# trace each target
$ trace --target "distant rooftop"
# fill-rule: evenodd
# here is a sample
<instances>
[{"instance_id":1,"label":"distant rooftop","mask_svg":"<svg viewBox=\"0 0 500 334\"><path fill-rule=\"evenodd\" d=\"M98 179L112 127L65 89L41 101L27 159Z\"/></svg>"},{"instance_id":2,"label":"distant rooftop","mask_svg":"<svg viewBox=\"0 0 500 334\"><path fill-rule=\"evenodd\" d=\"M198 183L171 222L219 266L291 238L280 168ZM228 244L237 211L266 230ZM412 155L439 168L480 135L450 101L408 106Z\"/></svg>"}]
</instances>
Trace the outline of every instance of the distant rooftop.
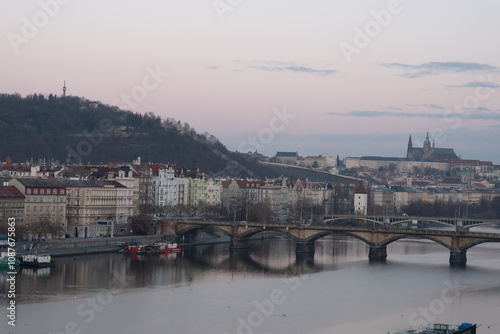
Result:
<instances>
[{"instance_id":1,"label":"distant rooftop","mask_svg":"<svg viewBox=\"0 0 500 334\"><path fill-rule=\"evenodd\" d=\"M363 156L359 159L362 160L371 160L390 161L408 161L408 159L407 158L399 157L389 157L371 156Z\"/></svg>"},{"instance_id":2,"label":"distant rooftop","mask_svg":"<svg viewBox=\"0 0 500 334\"><path fill-rule=\"evenodd\" d=\"M298 156L298 152L277 152L276 156L279 157L296 157Z\"/></svg>"}]
</instances>

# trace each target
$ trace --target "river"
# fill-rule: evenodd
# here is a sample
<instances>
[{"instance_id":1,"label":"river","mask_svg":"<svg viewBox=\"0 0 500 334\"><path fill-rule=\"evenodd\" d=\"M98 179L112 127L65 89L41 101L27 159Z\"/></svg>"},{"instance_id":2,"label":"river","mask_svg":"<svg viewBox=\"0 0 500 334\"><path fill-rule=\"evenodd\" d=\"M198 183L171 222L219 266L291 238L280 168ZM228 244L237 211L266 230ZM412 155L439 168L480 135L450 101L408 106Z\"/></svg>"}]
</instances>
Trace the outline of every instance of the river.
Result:
<instances>
[{"instance_id":1,"label":"river","mask_svg":"<svg viewBox=\"0 0 500 334\"><path fill-rule=\"evenodd\" d=\"M0 333L45 334L88 334L118 333L123 334L176 333L246 333L317 333L393 333L398 329L420 326L430 322L458 324L465 322L478 323L478 333L500 333L500 244L482 244L468 250L466 268L449 267L449 251L442 246L427 240L402 240L390 244L387 249L388 257L386 263L369 263L368 248L362 241L346 236L328 236L317 241L314 257L296 257L293 241L282 239L251 240L249 249L230 252L228 243L183 248L183 253L160 256L126 256L116 253L56 258L56 268L36 270L23 269L16 275L16 327L7 324L7 284L5 271L0 276L0 303L3 309L0 321Z\"/></svg>"}]
</instances>

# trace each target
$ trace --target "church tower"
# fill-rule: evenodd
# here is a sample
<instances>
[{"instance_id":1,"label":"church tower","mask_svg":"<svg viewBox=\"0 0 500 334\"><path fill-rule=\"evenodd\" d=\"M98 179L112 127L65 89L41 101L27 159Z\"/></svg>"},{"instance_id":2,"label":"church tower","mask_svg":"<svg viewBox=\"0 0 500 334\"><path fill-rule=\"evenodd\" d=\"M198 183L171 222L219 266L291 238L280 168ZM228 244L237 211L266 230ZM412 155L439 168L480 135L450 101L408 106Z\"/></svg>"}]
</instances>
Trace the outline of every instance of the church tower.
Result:
<instances>
[{"instance_id":1,"label":"church tower","mask_svg":"<svg viewBox=\"0 0 500 334\"><path fill-rule=\"evenodd\" d=\"M409 138L407 150L407 158L409 159L413 158L413 154L412 139L410 134Z\"/></svg>"},{"instance_id":2,"label":"church tower","mask_svg":"<svg viewBox=\"0 0 500 334\"><path fill-rule=\"evenodd\" d=\"M427 132L426 139L425 139L423 147L424 155L424 159L430 159L431 157L431 152L432 154L431 147L431 143L429 139L429 134L427 130Z\"/></svg>"}]
</instances>

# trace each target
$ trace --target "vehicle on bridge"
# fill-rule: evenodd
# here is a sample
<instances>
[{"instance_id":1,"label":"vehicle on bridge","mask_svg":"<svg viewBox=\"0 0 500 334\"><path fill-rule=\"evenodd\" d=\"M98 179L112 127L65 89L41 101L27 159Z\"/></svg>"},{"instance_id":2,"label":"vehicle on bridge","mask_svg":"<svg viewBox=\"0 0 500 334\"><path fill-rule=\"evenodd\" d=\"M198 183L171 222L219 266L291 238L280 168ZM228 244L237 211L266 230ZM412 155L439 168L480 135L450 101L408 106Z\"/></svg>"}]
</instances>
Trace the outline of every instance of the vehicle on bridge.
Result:
<instances>
[{"instance_id":1,"label":"vehicle on bridge","mask_svg":"<svg viewBox=\"0 0 500 334\"><path fill-rule=\"evenodd\" d=\"M412 329L397 332L394 334L476 334L477 324L463 323L461 325L455 328L447 324L436 324L431 328L426 328L419 331Z\"/></svg>"}]
</instances>

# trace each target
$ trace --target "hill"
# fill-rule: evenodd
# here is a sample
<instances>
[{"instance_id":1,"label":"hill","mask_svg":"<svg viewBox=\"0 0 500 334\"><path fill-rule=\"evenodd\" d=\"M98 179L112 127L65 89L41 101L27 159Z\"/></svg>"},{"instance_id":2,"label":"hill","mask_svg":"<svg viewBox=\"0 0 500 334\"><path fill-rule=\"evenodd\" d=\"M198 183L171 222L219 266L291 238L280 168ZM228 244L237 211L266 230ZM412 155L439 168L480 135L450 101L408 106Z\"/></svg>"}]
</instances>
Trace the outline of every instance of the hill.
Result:
<instances>
[{"instance_id":1,"label":"hill","mask_svg":"<svg viewBox=\"0 0 500 334\"><path fill-rule=\"evenodd\" d=\"M63 162L84 163L131 162L139 156L145 161L180 164L190 168L198 168L209 175L250 176L255 177L276 176L276 172L271 171L255 162L246 160L243 155L230 151L216 138L208 133L199 134L187 124L173 119L164 119L151 113L141 114L123 110L116 107L74 96L62 97L52 95L46 96L35 94L23 98L19 94L9 95L3 93L0 97L0 158L11 156L13 161L20 162L32 159L55 159Z\"/></svg>"}]
</instances>

